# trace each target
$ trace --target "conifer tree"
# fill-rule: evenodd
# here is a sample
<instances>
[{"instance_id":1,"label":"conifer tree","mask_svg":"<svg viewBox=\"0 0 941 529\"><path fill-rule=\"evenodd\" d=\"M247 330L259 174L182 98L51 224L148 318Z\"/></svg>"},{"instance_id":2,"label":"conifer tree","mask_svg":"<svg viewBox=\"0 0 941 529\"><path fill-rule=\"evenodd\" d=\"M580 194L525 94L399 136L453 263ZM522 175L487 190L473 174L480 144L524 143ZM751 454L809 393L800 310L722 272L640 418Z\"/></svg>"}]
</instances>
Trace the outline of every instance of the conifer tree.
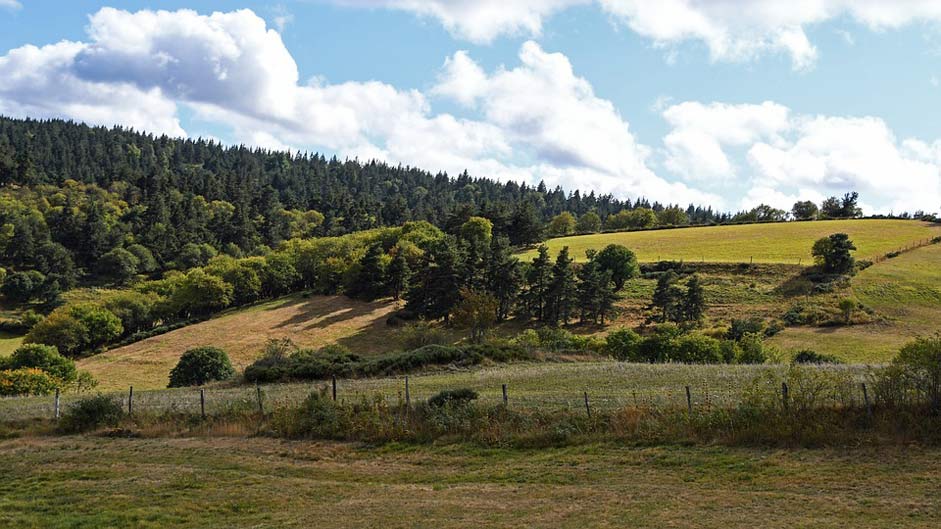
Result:
<instances>
[{"instance_id":1,"label":"conifer tree","mask_svg":"<svg viewBox=\"0 0 941 529\"><path fill-rule=\"evenodd\" d=\"M410 271L408 262L402 251L397 251L395 255L390 263L386 272L387 287L394 300L398 301L402 296L407 288Z\"/></svg>"},{"instance_id":2,"label":"conifer tree","mask_svg":"<svg viewBox=\"0 0 941 529\"><path fill-rule=\"evenodd\" d=\"M569 254L569 249L565 245L558 255L552 270L552 280L550 294L550 308L548 321L554 325L560 321L566 325L571 318L571 313L576 304L577 296L576 274L572 265L573 261Z\"/></svg>"},{"instance_id":3,"label":"conifer tree","mask_svg":"<svg viewBox=\"0 0 941 529\"><path fill-rule=\"evenodd\" d=\"M525 294L525 302L528 313L541 321L545 320L552 283L552 268L547 246L541 245L538 249L538 254L527 269L526 277L527 290Z\"/></svg>"},{"instance_id":4,"label":"conifer tree","mask_svg":"<svg viewBox=\"0 0 941 529\"><path fill-rule=\"evenodd\" d=\"M518 296L522 283L522 267L519 259L513 256L508 241L505 237L494 237L491 244L487 266L487 290L497 299L497 312L496 316L498 321L503 321L507 319Z\"/></svg>"}]
</instances>

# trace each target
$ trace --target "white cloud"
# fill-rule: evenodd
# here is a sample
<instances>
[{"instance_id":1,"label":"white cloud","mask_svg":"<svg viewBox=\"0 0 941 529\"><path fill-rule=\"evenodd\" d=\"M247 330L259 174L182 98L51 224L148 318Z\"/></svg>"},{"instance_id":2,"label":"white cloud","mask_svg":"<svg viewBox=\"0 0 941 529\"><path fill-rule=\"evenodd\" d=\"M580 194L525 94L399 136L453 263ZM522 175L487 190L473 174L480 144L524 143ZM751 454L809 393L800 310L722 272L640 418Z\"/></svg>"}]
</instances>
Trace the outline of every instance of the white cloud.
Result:
<instances>
[{"instance_id":1,"label":"white cloud","mask_svg":"<svg viewBox=\"0 0 941 529\"><path fill-rule=\"evenodd\" d=\"M521 65L512 69L500 68L489 76L463 52L458 52L447 61L434 93L450 97L467 106L479 109L485 122L499 129L516 150L524 152L535 161L530 170L541 179L569 188L580 187L627 196L645 195L672 202L721 202L718 197L690 189L686 185L666 182L647 167L649 149L637 142L625 121L609 101L597 97L588 81L576 75L567 57L559 53L547 53L531 40L522 45L519 55Z\"/></svg>"},{"instance_id":2,"label":"white cloud","mask_svg":"<svg viewBox=\"0 0 941 529\"><path fill-rule=\"evenodd\" d=\"M545 18L556 12L575 5L588 3L592 0L381 0L332 0L338 4L358 7L398 9L416 13L420 16L437 19L447 30L456 36L477 43L487 43L501 35L516 35L535 36L540 35Z\"/></svg>"},{"instance_id":3,"label":"white cloud","mask_svg":"<svg viewBox=\"0 0 941 529\"><path fill-rule=\"evenodd\" d=\"M447 59L431 95L455 100L477 118L462 118L434 111L426 94L376 81L330 84L319 79L300 84L297 66L277 31L266 27L265 21L249 10L201 15L191 10L129 12L105 7L89 18L88 42L65 42L41 48L26 45L0 57L0 112L12 115L72 118L98 124L118 123L176 135L185 134L177 118L177 105L186 105L203 122L229 126L234 140L273 149L329 149L342 156L374 158L455 174L466 169L479 176L539 182L630 196L644 195L659 201L720 204L720 198L659 178L645 164L650 150L638 143L610 101L596 97L589 82L575 74L565 55L545 52L532 41L521 46L519 67L487 73L462 51Z\"/></svg>"},{"instance_id":4,"label":"white cloud","mask_svg":"<svg viewBox=\"0 0 941 529\"><path fill-rule=\"evenodd\" d=\"M729 146L743 146L754 142L760 138L773 137L788 127L789 110L785 107L772 102L765 102L759 105L750 104L736 105L717 103L706 105L696 102L685 102L669 107L663 112L663 116L673 129L664 139L667 155L665 163L668 169L689 179L726 180L736 176L737 170L723 148Z\"/></svg>"},{"instance_id":5,"label":"white cloud","mask_svg":"<svg viewBox=\"0 0 941 529\"><path fill-rule=\"evenodd\" d=\"M22 4L17 0L0 0L0 8L3 8L13 10L17 10L22 8Z\"/></svg>"},{"instance_id":6,"label":"white cloud","mask_svg":"<svg viewBox=\"0 0 941 529\"><path fill-rule=\"evenodd\" d=\"M340 4L365 7L380 7L410 11L424 17L433 17L455 35L478 43L490 41L502 34L539 36L545 19L552 14L575 5L594 3L616 20L660 46L670 48L690 40L706 44L713 60L732 61L751 60L767 53L783 53L789 56L795 69L802 70L813 67L819 53L806 34L808 27L842 17L849 17L873 30L894 29L917 22L941 22L941 2L935 0L594 0L354 0L332 0ZM671 50L667 57L675 57L675 50Z\"/></svg>"},{"instance_id":7,"label":"white cloud","mask_svg":"<svg viewBox=\"0 0 941 529\"><path fill-rule=\"evenodd\" d=\"M915 138L899 142L884 120L872 117L801 116L776 103L766 102L759 105L686 102L669 107L662 113L672 129L664 138L665 167L690 180L703 180L714 186L730 174L739 174L736 183L748 186L739 207L747 208L763 203L783 208L798 200L820 200L824 194L840 194L852 190L859 191L869 207L868 213L896 211L915 208L936 212L941 204L941 140L930 144ZM740 151L747 166L738 168L733 162Z\"/></svg>"}]
</instances>

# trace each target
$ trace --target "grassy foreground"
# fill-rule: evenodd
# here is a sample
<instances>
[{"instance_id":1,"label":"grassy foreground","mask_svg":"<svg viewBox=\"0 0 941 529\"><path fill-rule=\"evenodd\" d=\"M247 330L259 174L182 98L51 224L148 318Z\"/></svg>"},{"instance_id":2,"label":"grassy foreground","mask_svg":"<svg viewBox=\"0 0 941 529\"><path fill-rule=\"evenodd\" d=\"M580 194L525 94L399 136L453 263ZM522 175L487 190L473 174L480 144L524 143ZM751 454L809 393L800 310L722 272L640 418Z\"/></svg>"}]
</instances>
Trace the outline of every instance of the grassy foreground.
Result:
<instances>
[{"instance_id":1,"label":"grassy foreground","mask_svg":"<svg viewBox=\"0 0 941 529\"><path fill-rule=\"evenodd\" d=\"M811 249L815 240L834 233L847 233L859 249L856 256L861 259L871 259L908 245L941 235L941 226L918 221L865 219L698 227L664 230L606 233L558 238L546 241L553 258L563 246L568 246L573 259L584 260L587 248L599 250L609 244L621 244L633 250L641 262L673 260L716 262L748 262L753 258L755 263L811 264ZM523 254L522 259L532 259L536 254L535 249Z\"/></svg>"},{"instance_id":2,"label":"grassy foreground","mask_svg":"<svg viewBox=\"0 0 941 529\"><path fill-rule=\"evenodd\" d=\"M912 447L880 449L784 451L703 447L666 447L634 448L603 444L539 450L482 449L472 446L362 448L348 444L293 442L258 438L118 439L70 438L0 440L0 526L11 529L28 528L174 527L185 528L330 527L759 527L934 527L941 512L941 450Z\"/></svg>"}]
</instances>

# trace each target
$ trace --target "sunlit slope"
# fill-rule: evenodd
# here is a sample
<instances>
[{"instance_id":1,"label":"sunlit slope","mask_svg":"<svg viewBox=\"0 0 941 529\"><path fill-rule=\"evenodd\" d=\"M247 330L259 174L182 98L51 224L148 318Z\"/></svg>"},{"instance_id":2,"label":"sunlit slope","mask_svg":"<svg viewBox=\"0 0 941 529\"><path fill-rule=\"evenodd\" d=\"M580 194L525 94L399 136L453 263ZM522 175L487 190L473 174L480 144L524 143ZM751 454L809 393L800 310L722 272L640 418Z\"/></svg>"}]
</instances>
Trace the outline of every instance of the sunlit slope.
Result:
<instances>
[{"instance_id":1,"label":"sunlit slope","mask_svg":"<svg viewBox=\"0 0 941 529\"><path fill-rule=\"evenodd\" d=\"M941 245L936 244L905 253L895 258L883 261L859 273L852 281L852 293L864 305L876 311L883 321L874 324L826 328L789 328L771 340L777 345L786 348L811 349L840 356L850 362L884 362L890 360L902 345L919 335L925 335L941 332Z\"/></svg>"},{"instance_id":2,"label":"sunlit slope","mask_svg":"<svg viewBox=\"0 0 941 529\"><path fill-rule=\"evenodd\" d=\"M621 244L633 250L641 261L675 260L717 262L750 262L763 263L808 264L811 259L811 246L816 239L835 233L847 233L859 249L856 257L864 259L880 256L902 247L941 235L941 226L920 221L866 219L858 220L821 221L698 227L675 229L594 234L553 239L547 242L552 257L564 246L568 246L573 257L583 261L587 249L600 249L609 244ZM524 259L531 259L536 253L534 249L523 254Z\"/></svg>"}]
</instances>

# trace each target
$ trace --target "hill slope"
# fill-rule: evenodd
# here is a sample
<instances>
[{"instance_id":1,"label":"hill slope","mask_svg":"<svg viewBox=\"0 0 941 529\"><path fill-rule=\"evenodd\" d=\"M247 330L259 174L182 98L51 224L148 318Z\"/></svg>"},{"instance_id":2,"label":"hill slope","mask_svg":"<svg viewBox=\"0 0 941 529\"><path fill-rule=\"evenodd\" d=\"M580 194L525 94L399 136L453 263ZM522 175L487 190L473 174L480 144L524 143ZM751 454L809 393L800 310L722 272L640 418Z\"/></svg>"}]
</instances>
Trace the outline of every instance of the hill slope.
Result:
<instances>
[{"instance_id":1,"label":"hill slope","mask_svg":"<svg viewBox=\"0 0 941 529\"><path fill-rule=\"evenodd\" d=\"M815 240L834 233L848 233L858 248L857 258L870 259L908 245L941 235L941 225L905 220L866 219L696 227L676 229L593 234L552 239L546 242L553 257L564 246L568 246L573 257L584 261L586 249L599 250L609 244L621 244L633 250L642 262L674 260L717 262L748 262L753 258L756 263L810 264L811 260L811 248ZM535 249L522 254L523 259L530 259L536 255Z\"/></svg>"},{"instance_id":2,"label":"hill slope","mask_svg":"<svg viewBox=\"0 0 941 529\"><path fill-rule=\"evenodd\" d=\"M101 389L125 388L130 385L143 389L154 389L166 386L168 374L184 351L192 347L211 345L223 348L229 355L234 366L240 370L253 361L269 338L289 338L300 346L317 348L332 343L339 343L361 353L386 351L395 344L392 328L384 322L395 306L392 302L365 303L338 296L313 296L307 299L297 294L241 310L227 313L218 317L94 356L80 361L80 368L88 370L100 381Z\"/></svg>"}]
</instances>

